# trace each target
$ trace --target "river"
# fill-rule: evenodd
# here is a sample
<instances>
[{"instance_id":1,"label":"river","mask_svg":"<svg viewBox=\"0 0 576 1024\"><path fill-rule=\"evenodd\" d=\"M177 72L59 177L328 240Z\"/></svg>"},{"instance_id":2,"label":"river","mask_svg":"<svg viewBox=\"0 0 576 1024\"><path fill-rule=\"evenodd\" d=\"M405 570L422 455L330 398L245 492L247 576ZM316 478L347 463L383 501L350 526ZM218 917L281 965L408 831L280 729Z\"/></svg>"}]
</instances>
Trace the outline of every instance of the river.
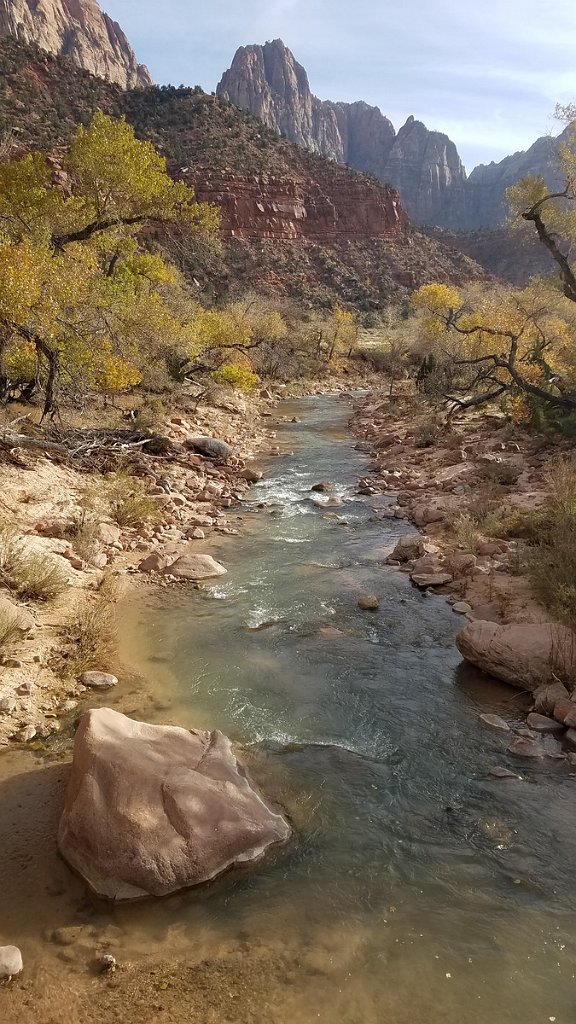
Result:
<instances>
[{"instance_id":1,"label":"river","mask_svg":"<svg viewBox=\"0 0 576 1024\"><path fill-rule=\"evenodd\" d=\"M286 808L295 826L294 839L250 871L228 876L202 890L162 901L114 908L88 905L80 883L59 863L51 891L30 885L16 867L18 842L11 853L4 920L16 941L32 946L50 923L62 926L85 920L120 930L120 957L157 947L184 957L192 949L208 958L219 946L240 943L248 966L254 950L264 947L289 956L291 966L266 978L267 1008L249 1017L255 1024L322 1021L346 1024L573 1024L576 1014L576 927L573 873L576 856L574 784L565 763L519 761L506 754L507 737L484 726L479 713L493 711L520 726L526 706L522 697L464 667L452 641L462 621L443 599L422 593L383 560L397 538L413 528L380 514L390 499L357 496L356 486L368 463L346 428L351 405L340 397L322 395L282 404L281 413L300 421L279 424L279 440L293 455L268 460L265 476L239 514L242 537L211 539L206 548L226 564L229 574L193 592L171 591L131 611L127 645L153 688L154 702L140 703L136 686L130 711L152 720L221 729L245 746L252 773L263 789ZM313 504L310 487L319 480L333 481L344 505L325 511ZM381 608L375 613L359 611L356 599L367 592L379 595ZM521 780L498 780L488 774L496 764L515 769ZM26 754L12 752L10 775L24 771ZM16 800L8 780L0 790L0 800Z\"/></svg>"}]
</instances>

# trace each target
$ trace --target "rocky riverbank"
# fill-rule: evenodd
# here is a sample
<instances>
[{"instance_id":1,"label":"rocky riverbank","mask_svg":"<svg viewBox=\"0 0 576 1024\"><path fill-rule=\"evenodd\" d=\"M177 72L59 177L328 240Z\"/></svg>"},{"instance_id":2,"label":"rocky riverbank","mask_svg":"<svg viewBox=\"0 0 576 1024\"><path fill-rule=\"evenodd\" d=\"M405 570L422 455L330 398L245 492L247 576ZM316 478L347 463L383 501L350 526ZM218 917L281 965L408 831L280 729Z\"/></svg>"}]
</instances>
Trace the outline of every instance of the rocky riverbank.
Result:
<instances>
[{"instance_id":1,"label":"rocky riverbank","mask_svg":"<svg viewBox=\"0 0 576 1024\"><path fill-rule=\"evenodd\" d=\"M414 397L391 398L372 392L358 408L351 421L352 432L363 439L359 445L375 457L359 487L361 494L390 494L393 502L378 516L403 519L414 524L422 533L402 538L387 560L408 575L417 588L444 596L456 614L468 621L455 642L463 656L481 670L533 695L535 704L526 729L510 751L525 756L541 756L546 752L539 739L546 732L557 756L576 749L576 637L573 630L556 621L535 595L523 557L522 541L513 537L525 513L531 514L544 507L549 493L548 470L555 459L573 455L573 445L567 441L546 439L519 429L498 413L476 413L461 417L453 428L446 428L419 409ZM564 738L564 748L551 734ZM567 753L572 764L576 756Z\"/></svg>"},{"instance_id":2,"label":"rocky riverbank","mask_svg":"<svg viewBox=\"0 0 576 1024\"><path fill-rule=\"evenodd\" d=\"M131 469L149 500L143 521L128 525L114 520L114 513L102 499L106 488L115 480L115 473L89 472L39 452L19 454L15 459L2 462L2 530L0 558L4 568L10 557L32 558L55 575L58 585L54 593L25 598L15 587L0 590L0 617L8 634L0 652L0 745L26 743L41 746L44 739L59 729L59 717L69 714L97 683L82 672L75 672L82 615L98 619L104 593L114 599L153 577L157 585L174 586L177 579L198 580L219 571L209 554L211 536L237 533L229 521L229 512L260 473L250 465L256 454L277 455L280 451L267 421L277 397L268 390L256 398L244 398L228 393L205 405L181 397L178 409L156 428L167 439L181 445L202 434L221 439L234 449L229 465L191 450L178 457L140 454ZM121 665L87 663L83 667L121 674Z\"/></svg>"}]
</instances>

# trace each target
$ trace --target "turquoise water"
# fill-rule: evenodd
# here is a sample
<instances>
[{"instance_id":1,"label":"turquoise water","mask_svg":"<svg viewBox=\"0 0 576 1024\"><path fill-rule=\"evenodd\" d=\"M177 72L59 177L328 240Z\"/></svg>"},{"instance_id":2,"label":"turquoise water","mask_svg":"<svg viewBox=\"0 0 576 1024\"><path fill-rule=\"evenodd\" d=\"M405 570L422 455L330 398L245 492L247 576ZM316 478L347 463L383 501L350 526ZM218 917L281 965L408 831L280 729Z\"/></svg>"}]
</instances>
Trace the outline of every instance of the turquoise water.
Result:
<instances>
[{"instance_id":1,"label":"turquoise water","mask_svg":"<svg viewBox=\"0 0 576 1024\"><path fill-rule=\"evenodd\" d=\"M484 727L478 714L493 710L520 725L526 705L522 696L463 667L452 641L462 622L443 599L418 592L404 575L384 565L385 555L410 525L381 516L388 499L358 497L355 486L368 465L346 429L350 403L327 395L282 405L281 413L302 421L278 425L280 445L295 454L266 461L266 474L241 512L241 538L209 537L204 548L225 562L229 573L198 591L167 591L133 613L129 632L148 680L152 704L137 686L109 697L136 717L220 729L245 746L251 772L264 791L285 807L294 825L294 839L248 871L228 874L213 885L161 901L110 908L92 902L55 853L53 839L59 800L39 802L38 787L51 771L59 786L59 766L23 775L22 754L13 754L15 774L0 786L3 892L1 935L17 936L29 961L45 929L83 923L100 933L114 923L121 958L157 954L186 961L222 957L229 948L238 951L267 1003L253 1024L463 1024L573 1024L576 1017L576 928L573 872L576 861L574 783L564 762L521 762L506 755L507 736ZM343 505L326 511L312 504L310 486L321 479L333 481ZM381 600L378 613L360 612L356 601L361 593L376 593ZM515 768L522 781L495 780L488 771L497 764ZM262 949L279 965L267 978L258 974ZM71 968L58 961L58 974Z\"/></svg>"},{"instance_id":2,"label":"turquoise water","mask_svg":"<svg viewBox=\"0 0 576 1024\"><path fill-rule=\"evenodd\" d=\"M388 499L360 498L354 491L367 462L344 427L351 407L336 397L302 399L282 412L297 413L302 422L279 427L281 442L295 454L269 463L265 480L253 490L244 517L244 537L209 550L225 561L229 575L184 599L180 595L145 615L140 627L150 658L163 658L171 673L167 711L183 722L221 728L250 749L255 777L287 809L297 827L294 840L249 875L227 879L202 898L202 911L221 932L246 935L248 943L265 937L320 959L335 984L344 985L341 1002L331 994L329 1017L343 1021L541 1022L576 1019L573 867L576 844L573 783L564 764L519 762L505 755L506 737L484 728L477 715L493 710L520 724L525 704L514 691L487 681L462 665L452 640L462 622L442 599L420 593L382 561L396 539L412 527L379 515ZM327 512L312 505L310 487L319 480L332 480L344 504ZM314 1001L320 995L303 966L301 1020L329 1019ZM523 781L495 781L488 772L497 763L520 770ZM376 593L382 602L376 615L356 609L361 593ZM182 915L192 932L199 902L192 900Z\"/></svg>"}]
</instances>

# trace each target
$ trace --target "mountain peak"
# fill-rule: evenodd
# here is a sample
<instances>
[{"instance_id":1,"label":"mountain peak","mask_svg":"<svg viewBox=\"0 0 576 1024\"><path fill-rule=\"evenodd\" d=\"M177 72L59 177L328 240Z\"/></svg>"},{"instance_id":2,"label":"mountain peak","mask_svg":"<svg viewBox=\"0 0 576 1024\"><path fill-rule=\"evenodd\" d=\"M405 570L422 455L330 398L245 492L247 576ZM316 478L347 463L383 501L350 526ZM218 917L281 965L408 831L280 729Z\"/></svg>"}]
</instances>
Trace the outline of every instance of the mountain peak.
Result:
<instances>
[{"instance_id":1,"label":"mountain peak","mask_svg":"<svg viewBox=\"0 0 576 1024\"><path fill-rule=\"evenodd\" d=\"M139 63L121 27L101 10L96 0L0 0L0 36L11 36L23 43L33 43L54 55L68 57L73 63L97 76L118 84L125 88L143 87L153 83L146 67Z\"/></svg>"},{"instance_id":2,"label":"mountain peak","mask_svg":"<svg viewBox=\"0 0 576 1024\"><path fill-rule=\"evenodd\" d=\"M405 207L412 218L422 223L446 223L451 214L446 209L445 194L448 187L465 186L466 174L455 147L446 136L431 132L411 115L397 134L390 120L382 114L379 108L360 101L354 103L322 101L311 93L307 73L284 43L279 39L264 44L242 47L236 52L231 67L223 76L217 88L218 95L225 96L236 105L248 110L269 126L304 148L373 175L382 181L400 188Z\"/></svg>"}]
</instances>

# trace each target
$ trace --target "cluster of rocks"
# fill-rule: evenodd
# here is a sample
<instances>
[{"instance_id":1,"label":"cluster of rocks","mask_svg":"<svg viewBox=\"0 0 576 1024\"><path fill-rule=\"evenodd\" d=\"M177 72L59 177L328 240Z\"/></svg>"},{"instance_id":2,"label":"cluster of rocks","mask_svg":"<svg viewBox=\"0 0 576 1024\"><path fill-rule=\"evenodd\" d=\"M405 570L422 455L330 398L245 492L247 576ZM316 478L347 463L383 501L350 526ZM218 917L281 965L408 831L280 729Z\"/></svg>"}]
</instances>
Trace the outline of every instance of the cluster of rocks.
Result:
<instances>
[{"instance_id":1,"label":"cluster of rocks","mask_svg":"<svg viewBox=\"0 0 576 1024\"><path fill-rule=\"evenodd\" d=\"M467 437L455 434L453 447L441 444L447 433L426 437L423 430L398 419L391 405L370 396L351 422L355 430L366 439L357 446L376 456L369 476L359 484L364 493L391 494L391 506L374 512L378 518L408 519L425 532L402 535L385 560L407 574L418 588L437 590L449 600L454 611L470 620L455 640L462 655L483 672L532 694L535 701L525 726L515 732L509 746L510 753L528 757L553 756L576 760L576 633L552 621L532 597L528 582L517 573L517 543L471 530L470 544L460 542L452 527L454 519L483 498L488 484L496 484L500 502L510 511L536 508L546 500L545 470L551 454L540 450L532 437L501 425L497 417L473 418L467 425ZM511 727L501 719L488 723L507 730Z\"/></svg>"},{"instance_id":2,"label":"cluster of rocks","mask_svg":"<svg viewBox=\"0 0 576 1024\"><path fill-rule=\"evenodd\" d=\"M481 715L482 719L490 726L514 733L508 747L509 752L522 757L539 757L548 756L567 760L572 765L576 765L576 638L574 633L562 625L551 623L516 623L502 626L488 621L477 621L468 624L457 637L456 642L459 650L466 659L486 673L531 694L534 701L524 727L512 730L505 720L496 715Z\"/></svg>"},{"instance_id":3,"label":"cluster of rocks","mask_svg":"<svg viewBox=\"0 0 576 1024\"><path fill-rule=\"evenodd\" d=\"M404 419L398 417L403 406L370 395L352 419L352 428L364 439L357 446L374 456L369 476L361 482L367 493L389 494L392 500L388 507L375 510L376 518L409 520L427 534L424 546L402 557L401 550L392 555L421 587L440 587L457 612L498 621L541 619L545 616L532 597L527 581L518 573L518 542L486 534L475 526L475 516L488 523L495 504L499 513L513 514L541 506L547 497L546 470L552 453L542 449L534 437L512 427L499 416L471 416L465 422L465 431L443 431L437 422L415 422L413 409L407 405ZM470 536L458 536L452 524L458 521L466 527Z\"/></svg>"},{"instance_id":4,"label":"cluster of rocks","mask_svg":"<svg viewBox=\"0 0 576 1024\"><path fill-rule=\"evenodd\" d=\"M224 574L226 569L205 550L211 535L237 534L226 513L262 475L259 469L245 462L244 452L255 447L279 454L275 432L260 424L259 415L274 408L280 394L267 390L250 402L225 389L216 389L199 405L193 395L182 399L183 414L176 413L161 427L177 456L149 456L143 451L133 469L158 507L158 514L145 524L135 527L120 526L94 508L90 513L91 531L81 546L76 540L79 520L86 512L75 496L85 485L85 477L38 457L35 464L34 486L24 491L18 470L5 472L6 496L21 504L16 517L22 548L27 553L41 556L55 565L70 588L96 593L106 573L112 572L126 586L127 574L153 574L156 584L171 586L178 581L199 581ZM59 729L59 718L73 711L88 687L80 680L69 680L55 670L63 646L60 625L70 618L74 597L68 592L49 604L19 603L8 592L0 595L0 609L4 619L17 622L16 642L5 650L0 681L0 743L41 741Z\"/></svg>"}]
</instances>

